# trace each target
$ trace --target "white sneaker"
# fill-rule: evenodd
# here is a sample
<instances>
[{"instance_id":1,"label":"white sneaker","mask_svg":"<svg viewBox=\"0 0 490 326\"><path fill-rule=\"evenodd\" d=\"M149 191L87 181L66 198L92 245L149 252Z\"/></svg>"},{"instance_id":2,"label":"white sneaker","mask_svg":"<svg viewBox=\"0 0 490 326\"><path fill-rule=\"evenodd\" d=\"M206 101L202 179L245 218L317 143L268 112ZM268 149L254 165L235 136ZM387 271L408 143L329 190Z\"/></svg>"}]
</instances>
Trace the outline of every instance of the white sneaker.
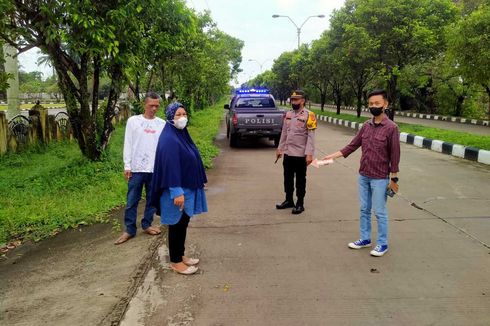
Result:
<instances>
[{"instance_id":1,"label":"white sneaker","mask_svg":"<svg viewBox=\"0 0 490 326\"><path fill-rule=\"evenodd\" d=\"M371 247L371 240L364 240L360 239L350 243L348 245L349 248L354 249L359 249L367 247Z\"/></svg>"},{"instance_id":2,"label":"white sneaker","mask_svg":"<svg viewBox=\"0 0 490 326\"><path fill-rule=\"evenodd\" d=\"M378 245L369 253L373 256L380 257L384 255L388 250L388 245Z\"/></svg>"}]
</instances>

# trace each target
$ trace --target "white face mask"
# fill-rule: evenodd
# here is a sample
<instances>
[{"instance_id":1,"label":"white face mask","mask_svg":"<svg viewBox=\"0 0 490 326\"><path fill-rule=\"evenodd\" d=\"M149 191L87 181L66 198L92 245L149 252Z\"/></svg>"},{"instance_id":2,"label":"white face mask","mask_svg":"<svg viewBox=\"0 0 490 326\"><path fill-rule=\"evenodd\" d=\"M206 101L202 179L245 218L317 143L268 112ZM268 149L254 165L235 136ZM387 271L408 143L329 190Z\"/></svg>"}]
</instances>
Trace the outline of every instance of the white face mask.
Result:
<instances>
[{"instance_id":1,"label":"white face mask","mask_svg":"<svg viewBox=\"0 0 490 326\"><path fill-rule=\"evenodd\" d=\"M186 127L188 120L186 117L182 117L174 121L174 126L179 129L184 129Z\"/></svg>"}]
</instances>

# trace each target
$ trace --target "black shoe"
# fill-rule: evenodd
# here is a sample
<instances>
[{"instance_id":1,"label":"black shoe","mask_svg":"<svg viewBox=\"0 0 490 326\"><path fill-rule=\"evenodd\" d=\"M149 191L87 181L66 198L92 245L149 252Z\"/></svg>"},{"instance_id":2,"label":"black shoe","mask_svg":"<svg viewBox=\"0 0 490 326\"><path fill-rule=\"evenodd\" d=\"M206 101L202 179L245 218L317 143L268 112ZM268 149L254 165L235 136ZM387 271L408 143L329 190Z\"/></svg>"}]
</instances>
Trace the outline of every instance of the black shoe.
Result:
<instances>
[{"instance_id":1,"label":"black shoe","mask_svg":"<svg viewBox=\"0 0 490 326\"><path fill-rule=\"evenodd\" d=\"M293 201L285 200L284 202L280 204L276 204L276 208L279 209L283 209L290 208L294 207L294 203Z\"/></svg>"},{"instance_id":2,"label":"black shoe","mask_svg":"<svg viewBox=\"0 0 490 326\"><path fill-rule=\"evenodd\" d=\"M301 214L305 209L303 205L297 205L293 208L292 213L293 214L298 215L296 214Z\"/></svg>"}]
</instances>

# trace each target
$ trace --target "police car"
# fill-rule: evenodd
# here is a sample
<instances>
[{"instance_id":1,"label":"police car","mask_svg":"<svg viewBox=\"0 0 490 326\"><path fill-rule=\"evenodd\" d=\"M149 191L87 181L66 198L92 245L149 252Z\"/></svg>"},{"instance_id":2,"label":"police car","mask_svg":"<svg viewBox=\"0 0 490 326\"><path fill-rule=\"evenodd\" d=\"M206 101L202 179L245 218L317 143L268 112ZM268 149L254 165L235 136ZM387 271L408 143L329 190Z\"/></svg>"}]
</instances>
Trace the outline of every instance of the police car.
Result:
<instances>
[{"instance_id":1,"label":"police car","mask_svg":"<svg viewBox=\"0 0 490 326\"><path fill-rule=\"evenodd\" d=\"M268 89L257 89L254 88L250 89L237 89L229 104L227 104L223 107L228 111L226 115L227 136L231 147L238 147L241 139L246 138L267 138L273 141L276 148L279 143L284 117L284 112L276 107L274 98Z\"/></svg>"}]
</instances>

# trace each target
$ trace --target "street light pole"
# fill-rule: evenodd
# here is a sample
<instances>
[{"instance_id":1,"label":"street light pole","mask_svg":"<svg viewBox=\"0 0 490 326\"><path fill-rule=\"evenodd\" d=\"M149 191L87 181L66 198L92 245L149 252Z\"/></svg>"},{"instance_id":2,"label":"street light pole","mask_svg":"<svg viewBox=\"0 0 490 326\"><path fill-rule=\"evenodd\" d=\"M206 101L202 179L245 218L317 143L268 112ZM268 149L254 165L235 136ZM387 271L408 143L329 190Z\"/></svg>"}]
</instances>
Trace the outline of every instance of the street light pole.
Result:
<instances>
[{"instance_id":1,"label":"street light pole","mask_svg":"<svg viewBox=\"0 0 490 326\"><path fill-rule=\"evenodd\" d=\"M248 59L249 62L252 62L253 61L257 63L258 65L259 63L260 69L260 73L264 72L263 71L263 65L268 61L272 59L267 59L264 61L262 63L254 59Z\"/></svg>"},{"instance_id":2,"label":"street light pole","mask_svg":"<svg viewBox=\"0 0 490 326\"><path fill-rule=\"evenodd\" d=\"M273 17L271 18L277 18L281 17L288 18L293 24L296 28L297 32L297 44L298 50L300 47L300 38L301 30L304 25L310 18L315 17L319 18L323 18L326 16L324 15L314 15L307 17L303 23L298 27L298 26L289 16L285 15L279 15L275 14L271 16Z\"/></svg>"}]
</instances>

